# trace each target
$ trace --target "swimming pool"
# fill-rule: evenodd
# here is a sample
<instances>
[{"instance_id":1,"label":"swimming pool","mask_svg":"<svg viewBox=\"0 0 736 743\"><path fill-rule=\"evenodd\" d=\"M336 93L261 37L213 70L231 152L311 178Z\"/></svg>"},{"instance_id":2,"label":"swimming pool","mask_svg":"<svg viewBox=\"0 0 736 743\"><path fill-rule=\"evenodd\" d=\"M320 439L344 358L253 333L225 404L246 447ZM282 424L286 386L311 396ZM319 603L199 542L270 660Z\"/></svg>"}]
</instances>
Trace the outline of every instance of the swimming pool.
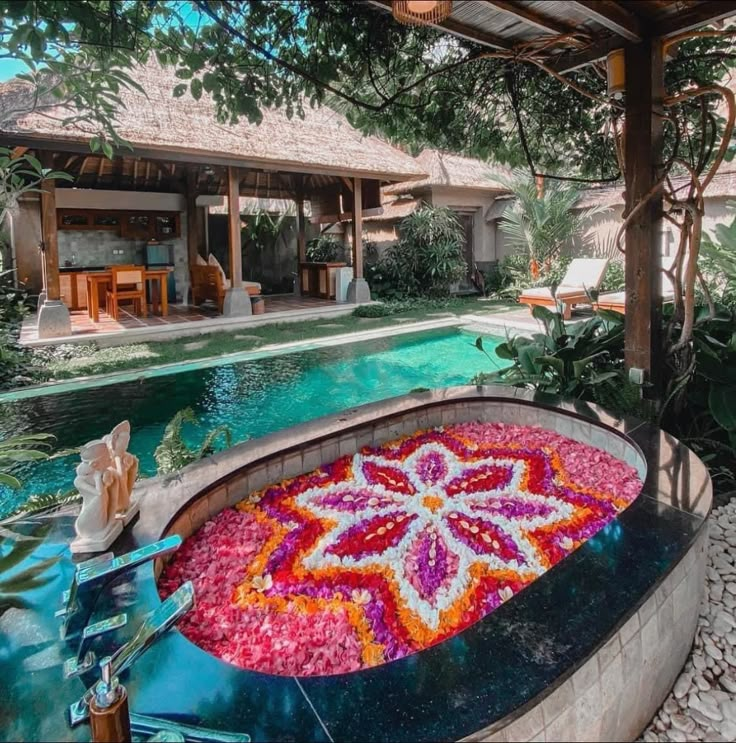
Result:
<instances>
[{"instance_id":1,"label":"swimming pool","mask_svg":"<svg viewBox=\"0 0 736 743\"><path fill-rule=\"evenodd\" d=\"M191 406L202 424L198 430L189 429L187 437L191 443L199 443L206 432L217 425L226 424L232 432L233 443L260 436L357 405L406 393L418 387L434 388L465 384L477 373L491 370L491 362L473 346L476 335L452 328L285 354L65 393L31 398L0 405L0 438L27 432L45 432L55 434L61 447L75 447L109 432L121 420L130 419L133 432L130 450L139 457L142 476L153 476L156 470L153 453L169 420L180 410ZM17 473L25 485L19 492L0 487L0 515L7 513L32 494L72 488L77 457L72 456L21 468ZM488 337L483 344L491 356L500 339Z\"/></svg>"}]
</instances>

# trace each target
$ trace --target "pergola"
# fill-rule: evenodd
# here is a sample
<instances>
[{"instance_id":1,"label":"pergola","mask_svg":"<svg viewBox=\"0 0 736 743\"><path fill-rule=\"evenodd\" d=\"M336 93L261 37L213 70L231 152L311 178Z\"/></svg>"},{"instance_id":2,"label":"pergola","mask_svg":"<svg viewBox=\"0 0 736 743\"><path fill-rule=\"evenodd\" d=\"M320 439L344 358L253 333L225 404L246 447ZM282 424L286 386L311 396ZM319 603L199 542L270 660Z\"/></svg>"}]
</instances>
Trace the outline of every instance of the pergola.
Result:
<instances>
[{"instance_id":1,"label":"pergola","mask_svg":"<svg viewBox=\"0 0 736 743\"><path fill-rule=\"evenodd\" d=\"M520 0L457 0L444 6L452 11L442 20L428 18L429 25L478 45L499 56L538 66L564 82L566 74L604 59L614 50L625 50L625 113L624 162L627 215L644 199L645 203L627 224L625 234L626 262L626 365L635 381L656 380L660 354L659 334L662 301L659 277L660 229L663 207L663 189L658 171L662 164L662 135L664 112L664 71L666 47L688 32L736 14L735 1L679 0L594 0L590 1ZM406 3L402 6L419 10L439 9L440 3ZM389 0L366 0L384 11L391 11L395 5Z\"/></svg>"}]
</instances>

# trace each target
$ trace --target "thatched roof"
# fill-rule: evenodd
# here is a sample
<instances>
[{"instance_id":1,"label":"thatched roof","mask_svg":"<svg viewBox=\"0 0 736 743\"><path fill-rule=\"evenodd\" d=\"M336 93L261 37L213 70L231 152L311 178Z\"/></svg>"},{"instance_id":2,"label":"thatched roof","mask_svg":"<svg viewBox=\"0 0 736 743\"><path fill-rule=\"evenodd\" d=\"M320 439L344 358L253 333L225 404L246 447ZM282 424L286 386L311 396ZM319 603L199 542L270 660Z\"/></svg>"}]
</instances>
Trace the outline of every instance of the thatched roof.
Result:
<instances>
[{"instance_id":1,"label":"thatched roof","mask_svg":"<svg viewBox=\"0 0 736 743\"><path fill-rule=\"evenodd\" d=\"M382 213L370 216L364 217L363 222L391 222L400 220L416 211L423 203L421 199L416 199L412 198L406 199L401 198L390 201L385 201L382 205Z\"/></svg>"},{"instance_id":2,"label":"thatched roof","mask_svg":"<svg viewBox=\"0 0 736 743\"><path fill-rule=\"evenodd\" d=\"M611 208L624 205L624 183L618 183L614 186L586 189L577 203L575 208L585 208L595 206L603 206ZM736 197L736 171L727 171L718 173L708 185L705 190L704 194L706 198L723 198ZM683 178L673 178L673 185L680 195L685 195L689 184L689 179Z\"/></svg>"},{"instance_id":3,"label":"thatched roof","mask_svg":"<svg viewBox=\"0 0 736 743\"><path fill-rule=\"evenodd\" d=\"M206 92L198 102L188 93L179 98L173 98L173 88L182 81L175 77L172 69L150 63L136 69L132 75L145 91L145 95L129 88L120 92L125 108L118 112L116 130L133 145L137 154L155 152L218 157L235 165L347 176L351 175L393 181L405 180L426 175L419 165L407 154L376 137L365 137L350 125L344 116L328 108L306 109L304 119L295 116L290 120L282 109L265 109L261 125L250 124L244 117L235 125L217 123L214 103ZM62 120L69 114L60 107L45 110L43 114L22 112L32 95L31 87L17 80L0 85L0 109L21 111L4 124L0 133L10 140L53 142L61 150L65 142L86 143L94 132L82 125L63 125Z\"/></svg>"},{"instance_id":4,"label":"thatched roof","mask_svg":"<svg viewBox=\"0 0 736 743\"><path fill-rule=\"evenodd\" d=\"M499 175L510 176L510 171L502 166L490 164L484 161L431 149L425 149L415 159L417 166L429 176L424 178L405 183L399 183L386 188L384 192L396 194L426 190L433 187L451 187L477 189L496 191L508 191L508 188L497 180Z\"/></svg>"}]
</instances>

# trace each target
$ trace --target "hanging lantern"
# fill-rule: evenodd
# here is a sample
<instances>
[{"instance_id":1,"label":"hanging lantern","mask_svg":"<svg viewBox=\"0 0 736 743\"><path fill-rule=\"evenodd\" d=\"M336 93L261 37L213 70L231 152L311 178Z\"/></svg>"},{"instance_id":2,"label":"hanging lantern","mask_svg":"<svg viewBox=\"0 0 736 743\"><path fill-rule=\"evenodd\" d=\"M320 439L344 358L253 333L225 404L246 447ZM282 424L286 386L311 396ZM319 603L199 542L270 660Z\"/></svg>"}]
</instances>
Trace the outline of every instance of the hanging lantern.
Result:
<instances>
[{"instance_id":1,"label":"hanging lantern","mask_svg":"<svg viewBox=\"0 0 736 743\"><path fill-rule=\"evenodd\" d=\"M427 25L440 23L451 15L452 7L452 0L393 0L392 11L394 18L399 22L408 25Z\"/></svg>"},{"instance_id":2,"label":"hanging lantern","mask_svg":"<svg viewBox=\"0 0 736 743\"><path fill-rule=\"evenodd\" d=\"M607 88L609 97L620 100L623 96L625 92L625 53L623 49L619 49L611 52L607 55Z\"/></svg>"}]
</instances>

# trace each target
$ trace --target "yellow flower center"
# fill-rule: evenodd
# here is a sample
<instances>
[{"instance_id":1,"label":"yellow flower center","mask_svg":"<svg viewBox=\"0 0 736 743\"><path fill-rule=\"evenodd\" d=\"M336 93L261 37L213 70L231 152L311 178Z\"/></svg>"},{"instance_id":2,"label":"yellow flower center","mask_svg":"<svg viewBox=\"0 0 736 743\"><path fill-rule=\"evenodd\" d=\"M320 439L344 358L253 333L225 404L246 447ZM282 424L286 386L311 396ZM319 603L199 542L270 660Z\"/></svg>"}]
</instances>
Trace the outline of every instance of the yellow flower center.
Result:
<instances>
[{"instance_id":1,"label":"yellow flower center","mask_svg":"<svg viewBox=\"0 0 736 743\"><path fill-rule=\"evenodd\" d=\"M443 505L444 501L440 496L434 495L426 495L422 501L422 505L433 513L439 510Z\"/></svg>"}]
</instances>

